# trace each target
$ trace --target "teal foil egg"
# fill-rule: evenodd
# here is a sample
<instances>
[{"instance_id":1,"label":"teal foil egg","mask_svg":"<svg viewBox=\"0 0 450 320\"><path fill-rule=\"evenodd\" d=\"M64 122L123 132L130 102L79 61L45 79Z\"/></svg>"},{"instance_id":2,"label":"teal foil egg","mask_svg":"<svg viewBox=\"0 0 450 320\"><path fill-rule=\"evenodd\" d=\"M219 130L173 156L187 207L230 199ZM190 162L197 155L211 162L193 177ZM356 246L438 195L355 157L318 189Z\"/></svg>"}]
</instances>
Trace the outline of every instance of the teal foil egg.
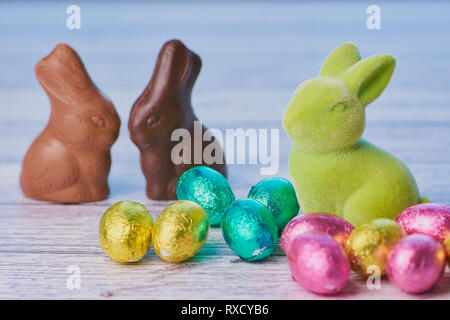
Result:
<instances>
[{"instance_id":1,"label":"teal foil egg","mask_svg":"<svg viewBox=\"0 0 450 320\"><path fill-rule=\"evenodd\" d=\"M274 177L272 178L267 178L259 182L252 187L247 197L250 199L258 200L270 209L275 217L279 233L281 233L286 225L292 218L298 214L300 208L293 185L287 180L283 178Z\"/></svg>"},{"instance_id":2,"label":"teal foil egg","mask_svg":"<svg viewBox=\"0 0 450 320\"><path fill-rule=\"evenodd\" d=\"M214 169L204 166L196 166L184 172L179 178L176 192L178 200L189 200L195 202L201 206L208 214L211 226L220 224L223 215L228 206L236 199L226 178Z\"/></svg>"},{"instance_id":3,"label":"teal foil egg","mask_svg":"<svg viewBox=\"0 0 450 320\"><path fill-rule=\"evenodd\" d=\"M244 199L233 202L226 211L222 221L222 231L224 239L233 252L246 261L253 261L262 259L270 255L273 251L277 243L278 237L278 232L275 217L268 208L260 202L250 199Z\"/></svg>"}]
</instances>

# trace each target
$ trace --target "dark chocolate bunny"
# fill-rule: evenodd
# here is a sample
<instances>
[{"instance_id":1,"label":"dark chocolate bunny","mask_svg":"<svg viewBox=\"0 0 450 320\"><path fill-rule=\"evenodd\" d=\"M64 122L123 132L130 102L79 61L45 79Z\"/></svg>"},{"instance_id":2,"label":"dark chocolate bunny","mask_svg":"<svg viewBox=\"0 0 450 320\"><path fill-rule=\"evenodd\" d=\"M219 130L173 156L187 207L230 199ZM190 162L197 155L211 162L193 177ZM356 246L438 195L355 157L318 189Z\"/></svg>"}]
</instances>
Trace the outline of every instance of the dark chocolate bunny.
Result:
<instances>
[{"instance_id":1,"label":"dark chocolate bunny","mask_svg":"<svg viewBox=\"0 0 450 320\"><path fill-rule=\"evenodd\" d=\"M36 65L35 72L38 80L47 94L51 104L51 113L49 121L45 129L34 141L28 150L24 158L20 180L21 188L26 196L38 200L65 203L75 203L101 200L107 198L109 191L107 180L111 164L110 149L118 137L120 125L120 119L111 101L100 92L91 80L78 54L70 46L63 44L58 44L53 51Z\"/></svg>"},{"instance_id":2,"label":"dark chocolate bunny","mask_svg":"<svg viewBox=\"0 0 450 320\"><path fill-rule=\"evenodd\" d=\"M131 139L140 150L141 166L147 182L147 195L150 199L159 200L169 200L176 199L176 188L178 179L183 172L197 165L207 165L226 176L226 167L221 147L217 147L215 158L221 160L210 164L201 157L200 163L194 161L194 152L185 157L191 160L176 164L171 157L172 150L178 142L171 139L172 133L177 129L187 129L193 138L194 122L198 120L193 111L191 104L191 92L201 68L201 60L199 56L190 50L179 40L172 40L165 43L160 51L152 77L148 85L132 107L129 120L129 130ZM200 153L211 142L202 140ZM194 139L191 139L190 151L194 151ZM207 129L202 126L202 136Z\"/></svg>"}]
</instances>

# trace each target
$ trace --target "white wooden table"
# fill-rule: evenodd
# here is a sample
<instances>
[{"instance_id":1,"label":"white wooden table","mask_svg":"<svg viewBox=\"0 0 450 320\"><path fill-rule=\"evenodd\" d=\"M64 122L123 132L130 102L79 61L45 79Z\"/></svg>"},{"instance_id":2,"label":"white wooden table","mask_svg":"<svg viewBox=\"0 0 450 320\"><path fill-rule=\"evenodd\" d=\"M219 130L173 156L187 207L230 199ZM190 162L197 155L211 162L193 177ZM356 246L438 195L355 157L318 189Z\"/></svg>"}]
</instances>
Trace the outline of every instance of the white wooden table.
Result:
<instances>
[{"instance_id":1,"label":"white wooden table","mask_svg":"<svg viewBox=\"0 0 450 320\"><path fill-rule=\"evenodd\" d=\"M382 14L382 30L370 31L365 27L366 6L355 2L340 4L326 3L206 3L92 3L78 2L82 11L82 30L66 30L66 3L52 2L43 4L2 2L0 6L0 194L0 299L140 298L144 299L324 299L308 292L292 281L284 254L278 247L272 257L260 262L248 263L239 260L226 245L219 229L212 229L206 244L197 256L183 264L168 264L151 252L139 263L127 265L116 263L104 255L98 243L98 222L105 209L114 202L127 199L143 202L155 218L167 203L147 200L144 193L145 183L139 167L138 152L129 139L126 125L131 105L149 80L159 48L167 39L180 38L203 58L203 68L194 92L193 103L199 118L210 128L280 128L280 176L288 178L287 161L290 143L280 126L281 115L293 91L300 82L316 75L325 56L343 41L351 40L358 44L363 56L381 52L392 53L398 58L398 65L390 85L380 99L368 108L365 138L393 153L407 163L414 174L422 193L437 202L450 204L450 22L444 12L450 12L448 3L380 3ZM59 205L36 202L23 197L18 184L22 158L33 139L45 126L49 113L49 104L33 73L35 63L59 42L69 43L78 51L95 83L113 100L120 114L123 125L119 139L112 149L113 162L110 177L111 197L106 201L80 205ZM364 280L353 274L343 293L333 298L340 299L450 299L450 274L449 269L435 289L423 295L404 294L384 279L380 290L368 290ZM234 165L229 167L230 182L238 198L244 198L251 185L262 179L257 165ZM80 267L81 289L68 289L66 284L69 266Z\"/></svg>"}]
</instances>

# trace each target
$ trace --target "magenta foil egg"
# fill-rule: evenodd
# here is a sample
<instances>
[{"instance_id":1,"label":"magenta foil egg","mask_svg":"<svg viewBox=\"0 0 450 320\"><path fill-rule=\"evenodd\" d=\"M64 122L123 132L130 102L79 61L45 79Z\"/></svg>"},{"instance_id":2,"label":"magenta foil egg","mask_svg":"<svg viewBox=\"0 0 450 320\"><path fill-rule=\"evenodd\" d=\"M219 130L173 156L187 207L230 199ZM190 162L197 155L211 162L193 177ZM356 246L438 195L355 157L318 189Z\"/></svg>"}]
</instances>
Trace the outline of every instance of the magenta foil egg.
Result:
<instances>
[{"instance_id":1,"label":"magenta foil egg","mask_svg":"<svg viewBox=\"0 0 450 320\"><path fill-rule=\"evenodd\" d=\"M450 206L436 203L424 203L409 207L399 214L395 220L407 234L413 234L418 233L427 235L433 238L442 244L447 236L450 235Z\"/></svg>"},{"instance_id":2,"label":"magenta foil egg","mask_svg":"<svg viewBox=\"0 0 450 320\"><path fill-rule=\"evenodd\" d=\"M427 291L437 283L441 275L445 265L445 253L443 247L431 237L421 234L415 234L403 238L394 246L389 256L386 269L389 280L402 290L409 293L421 293Z\"/></svg>"},{"instance_id":3,"label":"magenta foil egg","mask_svg":"<svg viewBox=\"0 0 450 320\"><path fill-rule=\"evenodd\" d=\"M311 292L322 295L331 295L340 292L344 287L348 280L350 273L350 265L349 260L339 243L331 236L324 232L306 232L296 237L288 254L288 262L294 280Z\"/></svg>"},{"instance_id":4,"label":"magenta foil egg","mask_svg":"<svg viewBox=\"0 0 450 320\"><path fill-rule=\"evenodd\" d=\"M330 235L344 247L348 236L354 228L352 224L337 216L329 213L303 213L292 219L286 226L283 231L280 242L281 247L287 255L294 239L301 234L308 231L318 231L326 233Z\"/></svg>"}]
</instances>

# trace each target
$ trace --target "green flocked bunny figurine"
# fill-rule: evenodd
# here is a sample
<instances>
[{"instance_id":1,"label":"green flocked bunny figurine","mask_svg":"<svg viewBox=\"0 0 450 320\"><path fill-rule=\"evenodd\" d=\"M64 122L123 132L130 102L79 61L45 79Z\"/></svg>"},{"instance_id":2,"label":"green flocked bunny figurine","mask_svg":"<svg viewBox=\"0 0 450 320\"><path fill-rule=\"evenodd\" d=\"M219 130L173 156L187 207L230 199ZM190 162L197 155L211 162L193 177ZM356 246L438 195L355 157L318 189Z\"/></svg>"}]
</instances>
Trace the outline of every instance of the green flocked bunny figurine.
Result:
<instances>
[{"instance_id":1,"label":"green flocked bunny figurine","mask_svg":"<svg viewBox=\"0 0 450 320\"><path fill-rule=\"evenodd\" d=\"M394 219L402 210L421 201L416 183L408 168L399 160L385 151L360 138L365 128L365 108L381 94L391 78L396 62L392 56L384 54L377 54L362 60L356 46L351 43L344 43L327 57L318 77L304 82L297 88L284 115L283 126L294 144L289 158L289 169L303 212L329 212L341 216L356 226L377 218L387 218Z\"/></svg>"}]
</instances>

